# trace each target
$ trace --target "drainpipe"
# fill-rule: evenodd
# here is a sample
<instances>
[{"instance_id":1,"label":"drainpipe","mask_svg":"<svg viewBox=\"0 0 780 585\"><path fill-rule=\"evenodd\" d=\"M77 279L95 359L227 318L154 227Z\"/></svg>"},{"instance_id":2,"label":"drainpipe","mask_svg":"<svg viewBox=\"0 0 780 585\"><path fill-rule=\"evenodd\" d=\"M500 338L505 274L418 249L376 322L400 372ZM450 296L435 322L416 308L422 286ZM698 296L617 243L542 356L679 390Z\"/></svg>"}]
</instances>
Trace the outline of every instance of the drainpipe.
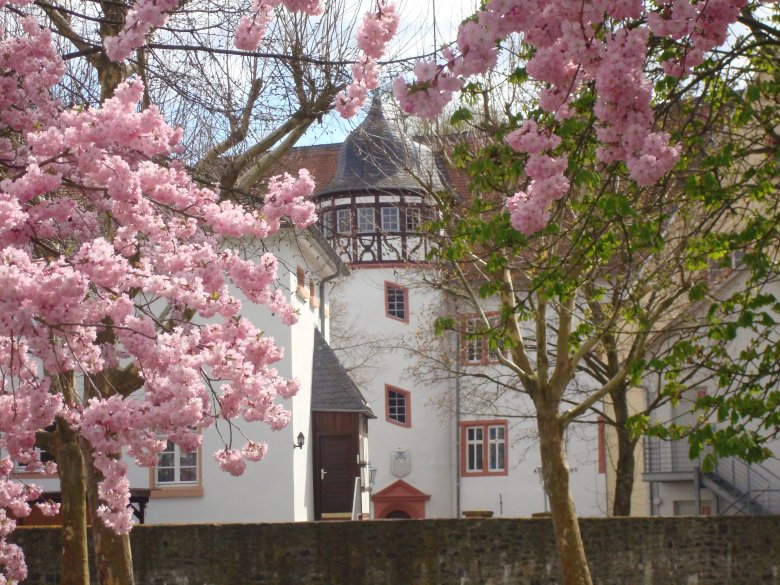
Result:
<instances>
[{"instance_id":1,"label":"drainpipe","mask_svg":"<svg viewBox=\"0 0 780 585\"><path fill-rule=\"evenodd\" d=\"M455 389L456 393L455 402L455 427L456 439L455 443L456 449L455 465L456 473L456 519L461 517L461 443L460 426L461 418L461 381L460 377L461 369L461 337L459 333L456 336L456 368Z\"/></svg>"},{"instance_id":2,"label":"drainpipe","mask_svg":"<svg viewBox=\"0 0 780 585\"><path fill-rule=\"evenodd\" d=\"M330 281L342 275L342 264L339 262L336 272L322 279L319 284L320 299L319 316L321 334L325 337L326 336L325 327L325 284Z\"/></svg>"}]
</instances>

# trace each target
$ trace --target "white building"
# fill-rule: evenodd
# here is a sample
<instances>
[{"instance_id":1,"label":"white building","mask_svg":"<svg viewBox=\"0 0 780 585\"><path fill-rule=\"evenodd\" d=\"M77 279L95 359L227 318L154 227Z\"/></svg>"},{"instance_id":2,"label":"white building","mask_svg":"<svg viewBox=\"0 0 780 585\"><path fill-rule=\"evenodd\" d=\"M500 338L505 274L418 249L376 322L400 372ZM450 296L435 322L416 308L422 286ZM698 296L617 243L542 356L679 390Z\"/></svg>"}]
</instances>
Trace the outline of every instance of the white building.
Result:
<instances>
[{"instance_id":1,"label":"white building","mask_svg":"<svg viewBox=\"0 0 780 585\"><path fill-rule=\"evenodd\" d=\"M181 453L177 445L169 444L170 451L162 454L159 465L152 469L130 466L128 474L131 483L132 503L139 520L148 523L179 522L227 522L304 521L318 518L320 504L334 499L347 502L346 511L351 518L355 478L364 469L362 483L368 484L367 470L357 464L367 460L366 422L373 414L355 385L349 379L327 343L329 317L327 280L349 272L315 227L299 232L285 228L271 241L262 244L276 254L279 264L279 286L298 310L299 320L293 327L285 326L264 307L245 302L242 314L284 349L284 358L275 365L281 376L300 380L300 390L296 396L281 403L292 413L290 425L278 432L260 423L245 424L241 429L254 439L269 443L268 453L262 462L248 465L243 476L233 477L219 469L212 454L224 447L228 428L210 428L204 434L201 447L195 453ZM327 488L323 489L313 481L314 471L324 461L348 462L340 477L334 470L328 477ZM22 472L19 479L36 481L55 500L59 492L59 480ZM36 514L25 521L27 525L57 523ZM334 417L347 427L334 429L329 423Z\"/></svg>"},{"instance_id":2,"label":"white building","mask_svg":"<svg viewBox=\"0 0 780 585\"><path fill-rule=\"evenodd\" d=\"M383 116L381 102L376 97L365 120L340 146L335 172L311 161L318 159L318 146L299 150L297 161L317 168L331 180L318 191L317 204L323 233L349 266L352 273L336 283L332 301L344 309L334 313L333 327L342 346L364 346L363 359L369 361L360 387L378 418L370 422L371 465L377 470L372 496L373 517L457 517L466 511L487 511L496 516L527 516L547 508L538 470L541 464L534 436L535 422L527 417L532 412L523 394L494 392L491 408L471 408L476 402L455 376L421 382L419 357L407 349L431 342L434 319L451 311L449 297L424 282L435 270L426 262L427 246L419 227L432 212L425 194L427 189L444 189L447 179L428 148L405 138ZM572 468L572 490L578 512L586 516L606 513L605 476L598 473L597 426L593 424L573 427L567 446ZM473 339L458 351L456 339L445 340L441 350L460 369L496 368L486 344ZM321 156L334 157L333 147L320 148Z\"/></svg>"},{"instance_id":3,"label":"white building","mask_svg":"<svg viewBox=\"0 0 780 585\"><path fill-rule=\"evenodd\" d=\"M719 458L715 470L709 471L702 468L703 456L690 460L688 440L664 441L649 437L644 439L644 467L642 479L647 487L646 491L651 515L667 516L700 515L780 514L780 459L776 456L758 464L748 464L737 458ZM699 398L720 392L716 381L706 371L694 373L679 401L674 405L668 400L652 413L653 419L686 427L694 426L702 412L694 409L695 402ZM734 258L734 265L722 275L715 292L723 298L745 287L745 275ZM740 328L734 340L728 343L729 354L737 356L754 341L747 328ZM664 380L647 378L643 383L644 400L648 403L656 398ZM700 318L703 306L677 317L673 325ZM663 351L674 341L674 336L662 337L658 341L658 350ZM780 294L780 283L767 284L765 292L776 297ZM776 454L780 453L780 438L775 438L765 445ZM770 336L764 343L776 343Z\"/></svg>"}]
</instances>

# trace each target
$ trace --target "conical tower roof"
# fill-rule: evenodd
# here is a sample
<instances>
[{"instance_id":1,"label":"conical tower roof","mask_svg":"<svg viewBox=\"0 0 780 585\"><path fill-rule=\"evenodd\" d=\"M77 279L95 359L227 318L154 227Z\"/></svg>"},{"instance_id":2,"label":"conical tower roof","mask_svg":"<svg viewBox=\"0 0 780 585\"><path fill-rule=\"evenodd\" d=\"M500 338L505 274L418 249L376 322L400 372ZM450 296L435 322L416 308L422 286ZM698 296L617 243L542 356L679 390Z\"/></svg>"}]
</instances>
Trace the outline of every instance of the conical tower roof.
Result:
<instances>
[{"instance_id":1,"label":"conical tower roof","mask_svg":"<svg viewBox=\"0 0 780 585\"><path fill-rule=\"evenodd\" d=\"M365 119L355 130L351 132L340 147L336 176L318 195L352 191L372 190L395 191L423 191L423 185L429 184L435 189L442 189L443 185L432 151L426 146L405 138L388 122L383 113L381 99L378 92L374 95L368 114Z\"/></svg>"}]
</instances>

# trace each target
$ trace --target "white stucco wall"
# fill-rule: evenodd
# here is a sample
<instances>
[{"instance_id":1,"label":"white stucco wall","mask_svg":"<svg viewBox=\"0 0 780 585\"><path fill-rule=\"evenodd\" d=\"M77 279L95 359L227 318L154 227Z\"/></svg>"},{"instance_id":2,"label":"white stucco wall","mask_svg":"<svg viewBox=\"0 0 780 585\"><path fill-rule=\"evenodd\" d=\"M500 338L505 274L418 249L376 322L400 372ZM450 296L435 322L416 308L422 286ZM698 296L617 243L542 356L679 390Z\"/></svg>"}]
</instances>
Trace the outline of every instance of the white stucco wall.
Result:
<instances>
[{"instance_id":1,"label":"white stucco wall","mask_svg":"<svg viewBox=\"0 0 780 585\"><path fill-rule=\"evenodd\" d=\"M225 424L204 432L201 458L203 494L198 496L160 498L154 490L146 511L146 523L185 522L224 522L303 521L313 519L313 503L311 423L311 380L314 330L319 320L319 309L304 296L296 292L296 267L306 267L307 284L313 267L321 270L315 282L328 275L322 258L311 257L310 248L302 248L295 239L285 237L276 242L273 250L279 260L279 286L299 312L298 322L292 327L285 326L264 307L245 302L241 313L284 349L284 358L275 365L280 375L287 378L296 377L300 382L300 390L296 396L281 403L292 413L290 424L282 430L272 431L266 424L239 422L240 431L253 440L268 442L269 450L264 460L258 463L249 463L243 477L234 477L220 471L212 455L223 447L231 432ZM132 487L154 487L149 470L131 466L129 474ZM299 432L305 435L304 449L292 449ZM233 441L239 448L244 442L244 437L234 429Z\"/></svg>"},{"instance_id":2,"label":"white stucco wall","mask_svg":"<svg viewBox=\"0 0 780 585\"><path fill-rule=\"evenodd\" d=\"M372 465L378 469L374 494L401 479L431 497L426 506L426 517L454 517L457 513L458 473L460 462L458 447L458 423L455 412L455 385L453 380L420 383L414 374L417 357L397 347L419 343L430 338L434 320L445 302L443 295L420 282L420 269L399 267L389 268L355 268L351 275L337 285L333 300L343 308L334 315L334 328L341 327L352 332L351 338L339 340L343 345L372 344L376 346L371 361L372 367L361 370L358 375L364 382L361 388L378 418L368 423ZM508 414L533 413L533 409L515 392L502 397L491 412L461 415L461 421L508 420L508 474L501 476L460 477L460 510L490 510L498 517L526 516L544 510L544 494L537 469L540 465L534 419L512 417ZM598 458L597 429L596 424L580 424L571 429L567 449L574 472L571 477L572 492L578 512L583 515L604 515L606 507L605 479L597 471ZM411 392L412 414L411 429L386 421L385 383ZM387 317L385 310L385 280L409 287L410 320L408 324ZM411 454L411 471L406 477L396 477L391 471L391 457L399 448Z\"/></svg>"}]
</instances>

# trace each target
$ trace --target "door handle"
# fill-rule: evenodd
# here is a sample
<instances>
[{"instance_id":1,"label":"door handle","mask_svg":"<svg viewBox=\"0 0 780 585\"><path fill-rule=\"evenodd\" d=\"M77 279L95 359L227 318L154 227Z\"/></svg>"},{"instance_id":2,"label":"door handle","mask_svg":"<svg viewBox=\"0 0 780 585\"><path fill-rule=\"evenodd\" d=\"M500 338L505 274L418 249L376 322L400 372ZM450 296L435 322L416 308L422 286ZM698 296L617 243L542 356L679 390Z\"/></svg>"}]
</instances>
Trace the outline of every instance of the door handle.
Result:
<instances>
[{"instance_id":1,"label":"door handle","mask_svg":"<svg viewBox=\"0 0 780 585\"><path fill-rule=\"evenodd\" d=\"M321 468L321 480L324 480L326 475L327 475L327 470L326 472L324 468Z\"/></svg>"}]
</instances>

